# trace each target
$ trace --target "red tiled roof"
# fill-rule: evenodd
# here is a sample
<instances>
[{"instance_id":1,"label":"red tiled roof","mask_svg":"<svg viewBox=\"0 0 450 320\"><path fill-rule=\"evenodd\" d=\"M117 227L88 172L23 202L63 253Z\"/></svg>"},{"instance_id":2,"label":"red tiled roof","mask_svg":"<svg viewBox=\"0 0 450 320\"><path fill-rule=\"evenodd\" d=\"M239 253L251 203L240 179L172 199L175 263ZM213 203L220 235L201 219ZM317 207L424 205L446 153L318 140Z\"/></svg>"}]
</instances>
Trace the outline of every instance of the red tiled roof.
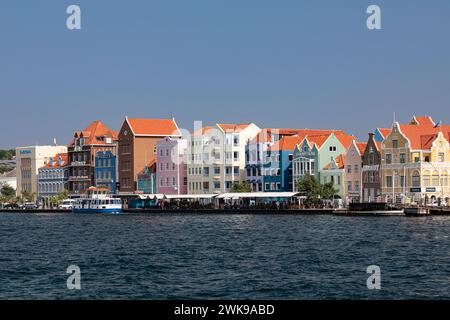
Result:
<instances>
[{"instance_id":1,"label":"red tiled roof","mask_svg":"<svg viewBox=\"0 0 450 320\"><path fill-rule=\"evenodd\" d=\"M424 126L430 127L434 127L436 125L430 116L423 116L419 117L413 116L412 120L411 120L410 124L414 124Z\"/></svg>"},{"instance_id":2,"label":"red tiled roof","mask_svg":"<svg viewBox=\"0 0 450 320\"><path fill-rule=\"evenodd\" d=\"M450 137L450 125L443 125L438 127L430 126L429 124L421 125L413 125L409 124L407 125L400 125L400 130L408 139L411 143L411 148L414 150L427 150L431 148L431 145L437 136L440 131L448 141Z\"/></svg>"},{"instance_id":3,"label":"red tiled roof","mask_svg":"<svg viewBox=\"0 0 450 320\"><path fill-rule=\"evenodd\" d=\"M252 124L217 124L217 125L222 131L227 132L240 132Z\"/></svg>"},{"instance_id":4,"label":"red tiled roof","mask_svg":"<svg viewBox=\"0 0 450 320\"><path fill-rule=\"evenodd\" d=\"M213 126L206 126L204 127L203 127L195 131L194 131L192 135L195 136L202 135L206 134L206 133L214 128Z\"/></svg>"},{"instance_id":5,"label":"red tiled roof","mask_svg":"<svg viewBox=\"0 0 450 320\"><path fill-rule=\"evenodd\" d=\"M292 136L296 136L317 135L326 135L333 132L338 133L344 134L345 132L341 130L333 130L311 129L303 129L281 128L265 128L260 131L258 135L253 138L250 142L251 143L272 142L274 136L278 136L280 141L283 137Z\"/></svg>"},{"instance_id":6,"label":"red tiled roof","mask_svg":"<svg viewBox=\"0 0 450 320\"><path fill-rule=\"evenodd\" d=\"M53 157L53 166L49 160L42 168L41 166L42 169L57 168L63 168L67 166L68 166L68 154L66 153L59 153ZM60 158L60 156L62 161L60 165L59 158Z\"/></svg>"},{"instance_id":7,"label":"red tiled roof","mask_svg":"<svg viewBox=\"0 0 450 320\"><path fill-rule=\"evenodd\" d=\"M302 135L286 136L282 138L271 146L270 145L269 150L273 150L276 151L280 150L289 151L293 151L295 148L295 146L302 142L306 136L307 135Z\"/></svg>"},{"instance_id":8,"label":"red tiled roof","mask_svg":"<svg viewBox=\"0 0 450 320\"><path fill-rule=\"evenodd\" d=\"M375 144L378 151L381 151L381 147L382 143L378 141L376 141Z\"/></svg>"},{"instance_id":9,"label":"red tiled roof","mask_svg":"<svg viewBox=\"0 0 450 320\"><path fill-rule=\"evenodd\" d=\"M76 131L74 137L76 138L83 137L85 140L84 144L88 145L103 144L106 142L101 138L110 138L114 140L114 132L112 131L105 125L100 121L94 121L85 129L81 131ZM70 146L74 145L74 140L68 145Z\"/></svg>"},{"instance_id":10,"label":"red tiled roof","mask_svg":"<svg viewBox=\"0 0 450 320\"><path fill-rule=\"evenodd\" d=\"M311 147L315 145L319 148L322 146L325 141L329 138L330 134L326 134L328 135L309 135L305 137L310 145Z\"/></svg>"},{"instance_id":11,"label":"red tiled roof","mask_svg":"<svg viewBox=\"0 0 450 320\"><path fill-rule=\"evenodd\" d=\"M153 136L181 136L180 132L174 119L152 119L130 118L126 118L126 120L133 131L134 135Z\"/></svg>"},{"instance_id":12,"label":"red tiled roof","mask_svg":"<svg viewBox=\"0 0 450 320\"><path fill-rule=\"evenodd\" d=\"M389 135L392 129L393 128L377 128L379 132L380 132L384 139Z\"/></svg>"},{"instance_id":13,"label":"red tiled roof","mask_svg":"<svg viewBox=\"0 0 450 320\"><path fill-rule=\"evenodd\" d=\"M334 161L336 164L338 169L342 169L344 168L345 158L344 154L341 154L338 156L331 162L326 165L325 165L323 169L328 170L332 168L334 164Z\"/></svg>"},{"instance_id":14,"label":"red tiled roof","mask_svg":"<svg viewBox=\"0 0 450 320\"><path fill-rule=\"evenodd\" d=\"M348 149L349 148L351 144L355 139L353 136L345 134L335 134L336 137L341 143L344 147L346 149Z\"/></svg>"},{"instance_id":15,"label":"red tiled roof","mask_svg":"<svg viewBox=\"0 0 450 320\"><path fill-rule=\"evenodd\" d=\"M364 152L367 146L367 143L365 142L356 142L356 145L361 155L365 153Z\"/></svg>"}]
</instances>

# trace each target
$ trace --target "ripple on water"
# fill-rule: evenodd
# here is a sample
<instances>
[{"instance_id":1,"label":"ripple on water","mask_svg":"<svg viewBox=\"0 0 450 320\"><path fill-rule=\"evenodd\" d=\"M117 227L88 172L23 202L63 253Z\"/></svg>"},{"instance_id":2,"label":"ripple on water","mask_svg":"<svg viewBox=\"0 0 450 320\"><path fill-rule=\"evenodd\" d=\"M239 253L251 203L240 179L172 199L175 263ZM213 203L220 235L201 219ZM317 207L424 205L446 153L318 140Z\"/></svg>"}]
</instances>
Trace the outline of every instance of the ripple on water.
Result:
<instances>
[{"instance_id":1,"label":"ripple on water","mask_svg":"<svg viewBox=\"0 0 450 320\"><path fill-rule=\"evenodd\" d=\"M358 218L323 216L257 215L213 215L169 214L108 216L99 215L45 214L7 214L0 214L0 298L37 299L124 299L331 299L344 298L369 299L450 298L450 246L448 233L450 222L449 217L435 217L424 219L410 219L401 217L381 218ZM382 273L382 291L371 291L366 288L366 267L372 264L380 265ZM71 264L79 265L82 272L82 291L70 291L66 289L66 268Z\"/></svg>"}]
</instances>

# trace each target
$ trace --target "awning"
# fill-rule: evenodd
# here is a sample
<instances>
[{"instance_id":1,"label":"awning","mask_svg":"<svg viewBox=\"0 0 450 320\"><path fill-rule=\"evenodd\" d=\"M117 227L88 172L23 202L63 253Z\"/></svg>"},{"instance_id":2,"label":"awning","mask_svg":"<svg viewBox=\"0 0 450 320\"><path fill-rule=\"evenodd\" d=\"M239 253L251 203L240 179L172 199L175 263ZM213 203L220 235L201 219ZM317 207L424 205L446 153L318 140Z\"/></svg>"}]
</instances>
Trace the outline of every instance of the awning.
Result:
<instances>
[{"instance_id":1,"label":"awning","mask_svg":"<svg viewBox=\"0 0 450 320\"><path fill-rule=\"evenodd\" d=\"M137 196L141 199L147 199L152 200L157 199L159 200L164 198L164 194L138 194Z\"/></svg>"},{"instance_id":2,"label":"awning","mask_svg":"<svg viewBox=\"0 0 450 320\"><path fill-rule=\"evenodd\" d=\"M231 199L246 198L288 198L296 196L300 194L301 193L295 192L253 192L249 193L224 193L217 196L218 199L233 198Z\"/></svg>"},{"instance_id":3,"label":"awning","mask_svg":"<svg viewBox=\"0 0 450 320\"><path fill-rule=\"evenodd\" d=\"M184 194L182 195L166 195L166 198L169 199L211 199L217 196L217 194Z\"/></svg>"}]
</instances>

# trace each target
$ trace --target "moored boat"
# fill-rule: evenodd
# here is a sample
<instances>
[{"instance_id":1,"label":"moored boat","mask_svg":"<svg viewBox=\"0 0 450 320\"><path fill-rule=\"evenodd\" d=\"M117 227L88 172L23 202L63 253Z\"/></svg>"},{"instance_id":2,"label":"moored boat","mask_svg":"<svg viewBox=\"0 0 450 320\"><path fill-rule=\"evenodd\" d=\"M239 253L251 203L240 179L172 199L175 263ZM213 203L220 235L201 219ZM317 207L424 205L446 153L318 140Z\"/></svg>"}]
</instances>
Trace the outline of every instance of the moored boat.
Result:
<instances>
[{"instance_id":1,"label":"moored boat","mask_svg":"<svg viewBox=\"0 0 450 320\"><path fill-rule=\"evenodd\" d=\"M95 213L118 214L122 214L122 203L120 199L111 197L108 189L90 187L92 188L89 188L86 196L76 199L72 209L72 213Z\"/></svg>"}]
</instances>

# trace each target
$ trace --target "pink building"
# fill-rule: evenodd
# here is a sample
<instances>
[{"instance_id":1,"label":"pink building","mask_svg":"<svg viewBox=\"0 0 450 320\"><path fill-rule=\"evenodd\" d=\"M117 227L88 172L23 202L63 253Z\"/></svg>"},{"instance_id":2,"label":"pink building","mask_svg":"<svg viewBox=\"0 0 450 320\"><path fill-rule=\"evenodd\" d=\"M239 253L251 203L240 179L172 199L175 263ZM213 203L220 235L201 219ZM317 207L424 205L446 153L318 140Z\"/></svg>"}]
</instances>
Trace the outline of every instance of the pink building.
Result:
<instances>
[{"instance_id":1,"label":"pink building","mask_svg":"<svg viewBox=\"0 0 450 320\"><path fill-rule=\"evenodd\" d=\"M187 141L182 139L175 139L168 137L156 142L156 153L157 175L156 173L157 181L157 193L170 195L185 194L187 193L187 181L185 156L187 147Z\"/></svg>"},{"instance_id":2,"label":"pink building","mask_svg":"<svg viewBox=\"0 0 450 320\"><path fill-rule=\"evenodd\" d=\"M360 202L361 198L362 178L362 158L364 151L366 147L366 143L361 142L357 142L353 140L345 156L345 161L344 165L345 171L345 196L347 201L352 202Z\"/></svg>"}]
</instances>

